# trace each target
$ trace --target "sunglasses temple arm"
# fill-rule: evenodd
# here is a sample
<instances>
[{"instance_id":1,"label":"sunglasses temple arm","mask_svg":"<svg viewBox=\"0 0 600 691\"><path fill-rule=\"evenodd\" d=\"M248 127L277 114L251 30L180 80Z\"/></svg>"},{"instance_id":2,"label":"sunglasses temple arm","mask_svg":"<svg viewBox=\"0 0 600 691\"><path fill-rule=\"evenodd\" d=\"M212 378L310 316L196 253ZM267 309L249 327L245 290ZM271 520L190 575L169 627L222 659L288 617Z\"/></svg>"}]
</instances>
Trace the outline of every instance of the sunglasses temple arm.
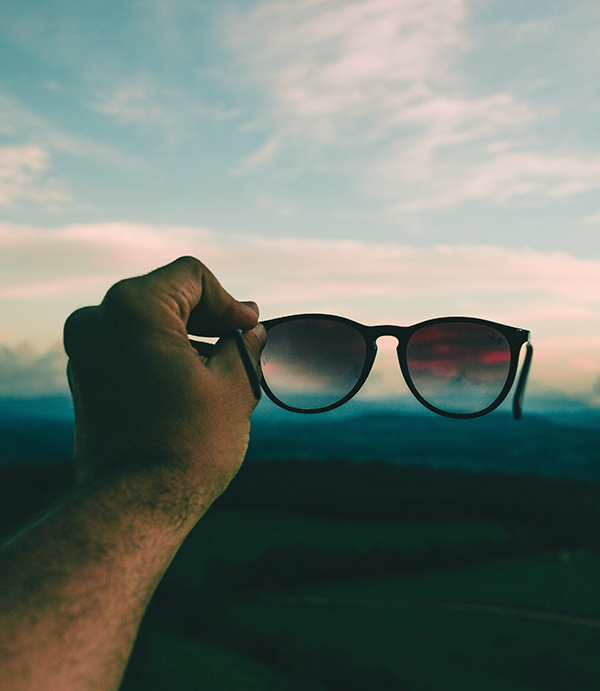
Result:
<instances>
[{"instance_id":1,"label":"sunglasses temple arm","mask_svg":"<svg viewBox=\"0 0 600 691\"><path fill-rule=\"evenodd\" d=\"M513 416L516 421L522 418L522 408L524 397L526 384L531 364L533 353L533 346L528 342L526 346L526 353L525 357L518 380L513 402Z\"/></svg>"},{"instance_id":2,"label":"sunglasses temple arm","mask_svg":"<svg viewBox=\"0 0 600 691\"><path fill-rule=\"evenodd\" d=\"M245 343L241 329L236 329L234 335L235 340L238 351L243 364L253 393L256 400L260 402L261 394L260 380L249 354Z\"/></svg>"}]
</instances>

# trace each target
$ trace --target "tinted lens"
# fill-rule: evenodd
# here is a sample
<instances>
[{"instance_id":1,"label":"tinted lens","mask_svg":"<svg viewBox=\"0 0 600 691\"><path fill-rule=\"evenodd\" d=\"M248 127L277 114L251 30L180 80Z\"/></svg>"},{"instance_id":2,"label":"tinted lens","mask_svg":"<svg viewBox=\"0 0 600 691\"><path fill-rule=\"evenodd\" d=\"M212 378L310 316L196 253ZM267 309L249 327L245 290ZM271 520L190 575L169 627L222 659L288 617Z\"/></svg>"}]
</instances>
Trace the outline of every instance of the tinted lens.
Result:
<instances>
[{"instance_id":1,"label":"tinted lens","mask_svg":"<svg viewBox=\"0 0 600 691\"><path fill-rule=\"evenodd\" d=\"M348 324L326 319L307 318L288 321L269 328L267 342L261 357L263 377L270 390L280 401L288 406L304 410L320 409L336 403L345 397L354 387L360 378L366 358L366 343L361 333Z\"/></svg>"},{"instance_id":2,"label":"tinted lens","mask_svg":"<svg viewBox=\"0 0 600 691\"><path fill-rule=\"evenodd\" d=\"M505 337L498 330L484 324L464 322L450 322L425 326L414 333L409 340L407 347L407 363L410 376L416 389L427 402L439 409L450 413L463 414L481 412L495 402L502 391L507 380L511 361L510 347Z\"/></svg>"}]
</instances>

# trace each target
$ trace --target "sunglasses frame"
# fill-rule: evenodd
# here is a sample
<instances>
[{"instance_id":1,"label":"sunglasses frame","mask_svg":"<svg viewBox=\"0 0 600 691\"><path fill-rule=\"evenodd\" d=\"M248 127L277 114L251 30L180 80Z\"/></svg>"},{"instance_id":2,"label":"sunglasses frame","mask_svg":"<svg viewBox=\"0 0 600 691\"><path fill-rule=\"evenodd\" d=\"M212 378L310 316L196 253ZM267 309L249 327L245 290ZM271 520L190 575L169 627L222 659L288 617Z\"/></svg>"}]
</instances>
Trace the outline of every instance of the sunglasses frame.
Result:
<instances>
[{"instance_id":1,"label":"sunglasses frame","mask_svg":"<svg viewBox=\"0 0 600 691\"><path fill-rule=\"evenodd\" d=\"M336 403L317 409L302 409L287 405L272 392L263 376L261 380L261 387L270 400L280 407L288 411L306 414L314 414L330 411L343 405L355 396L362 387L370 374L377 352L377 339L382 336L393 336L399 341L396 349L401 371L409 390L422 405L433 412L446 417L457 419L469 419L484 416L498 407L507 397L515 381L522 346L526 343L526 353L513 400L513 418L521 419L525 386L533 353L529 331L479 318L450 316L431 319L409 326L384 325L367 326L347 318L335 315L308 313L281 317L260 322L267 331L267 344L269 330L280 324L293 321L311 319L327 320L345 324L360 332L365 341L366 353L362 373L351 391ZM495 401L483 410L473 413L453 413L438 408L424 399L415 387L409 372L407 360L407 346L411 336L418 330L427 326L455 322L480 324L494 328L505 337L509 345L511 358L508 375L503 388Z\"/></svg>"}]
</instances>

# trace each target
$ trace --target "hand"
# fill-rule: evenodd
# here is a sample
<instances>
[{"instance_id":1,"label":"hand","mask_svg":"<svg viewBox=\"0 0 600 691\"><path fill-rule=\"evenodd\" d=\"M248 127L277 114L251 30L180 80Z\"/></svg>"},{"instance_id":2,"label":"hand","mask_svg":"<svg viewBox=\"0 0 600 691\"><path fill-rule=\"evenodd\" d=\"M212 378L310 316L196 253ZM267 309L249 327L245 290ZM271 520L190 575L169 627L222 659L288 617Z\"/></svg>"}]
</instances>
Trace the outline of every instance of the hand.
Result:
<instances>
[{"instance_id":1,"label":"hand","mask_svg":"<svg viewBox=\"0 0 600 691\"><path fill-rule=\"evenodd\" d=\"M237 327L245 330L244 339L256 368L267 335L258 321L258 308L254 303L242 304L229 295L210 271L195 258L185 257L141 277L123 280L111 288L99 306L83 308L72 314L65 325L64 342L69 359L68 375L74 401L76 420L75 458L82 485L126 477L148 484L143 489L148 500L186 512L177 519L195 521L228 484L242 464L248 441L250 416L256 404L232 334ZM202 336L221 336L210 358L199 355L188 339L187 332Z\"/></svg>"},{"instance_id":2,"label":"hand","mask_svg":"<svg viewBox=\"0 0 600 691\"><path fill-rule=\"evenodd\" d=\"M62 501L0 547L0 676L3 688L17 690L78 691L91 688L117 691L142 617L156 586L191 528L237 472L246 451L250 416L256 402L232 335L237 327L245 330L245 343L255 366L266 335L258 324L258 307L236 302L200 262L187 256L143 277L125 280L110 289L100 306L77 310L65 324L65 346L69 357L68 374L75 404L76 422L75 458L79 469L79 484ZM209 358L201 356L190 344L185 327L195 334L222 336Z\"/></svg>"}]
</instances>

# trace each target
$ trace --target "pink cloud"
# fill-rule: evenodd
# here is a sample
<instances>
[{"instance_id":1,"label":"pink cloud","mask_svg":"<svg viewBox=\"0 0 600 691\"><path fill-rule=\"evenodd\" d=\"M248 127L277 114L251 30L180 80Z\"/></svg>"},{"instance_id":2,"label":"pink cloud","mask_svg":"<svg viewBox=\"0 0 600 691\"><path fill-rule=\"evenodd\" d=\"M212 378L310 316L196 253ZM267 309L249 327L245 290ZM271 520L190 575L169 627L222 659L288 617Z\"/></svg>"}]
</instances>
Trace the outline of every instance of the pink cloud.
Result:
<instances>
[{"instance_id":1,"label":"pink cloud","mask_svg":"<svg viewBox=\"0 0 600 691\"><path fill-rule=\"evenodd\" d=\"M313 311L342 314L366 323L413 323L435 316L453 314L479 316L532 330L536 352L533 378L570 391L587 391L591 372L600 360L600 260L577 258L563 252L548 253L491 246L453 246L417 247L393 243L368 243L359 241L260 237L213 233L203 228L114 223L70 226L54 230L0 225L0 300L19 318L4 324L14 338L50 342L59 337L67 312L81 305L97 303L111 284L122 277L144 273L183 254L194 254L211 268L228 290L241 299L254 299L259 303L264 318L293 313ZM18 300L20 304L16 313L11 306Z\"/></svg>"}]
</instances>

